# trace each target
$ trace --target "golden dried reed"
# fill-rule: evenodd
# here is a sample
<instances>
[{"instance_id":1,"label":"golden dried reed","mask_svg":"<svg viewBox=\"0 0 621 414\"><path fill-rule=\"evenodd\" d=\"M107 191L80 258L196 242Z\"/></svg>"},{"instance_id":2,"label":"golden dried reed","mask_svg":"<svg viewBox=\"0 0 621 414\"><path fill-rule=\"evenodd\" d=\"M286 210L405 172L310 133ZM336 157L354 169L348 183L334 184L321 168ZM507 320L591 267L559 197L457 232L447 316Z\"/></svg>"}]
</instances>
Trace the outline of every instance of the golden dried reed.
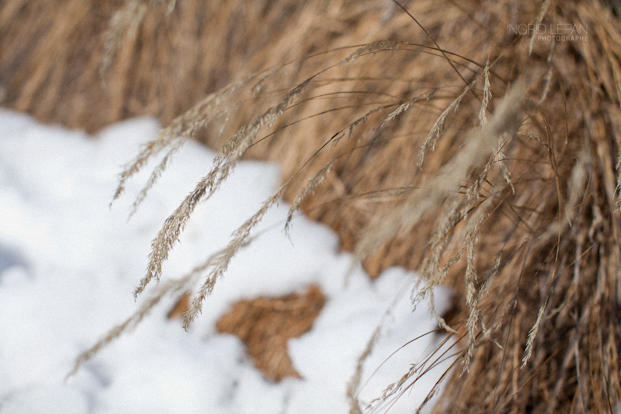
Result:
<instances>
[{"instance_id":1,"label":"golden dried reed","mask_svg":"<svg viewBox=\"0 0 621 414\"><path fill-rule=\"evenodd\" d=\"M620 198L621 166L621 31L614 4L601 1L419 1L401 5L378 1L298 1L288 0L223 3L179 1L169 14L168 3L144 9L144 3L59 0L40 5L22 0L0 2L0 93L3 105L31 112L42 119L93 130L124 117L149 113L171 125L126 168L119 187L154 153L167 150L170 155L192 135L221 150L213 169L170 218L154 241L149 270L136 293L161 275L161 266L196 203L216 190L243 155L280 161L285 185L237 232L228 247L191 275L206 277L184 322L187 326L237 250L250 241L251 229L281 194L311 217L332 226L341 236L343 248L355 251L373 276L392 264L419 270L427 280L415 303L440 282L455 287L459 316L450 325L437 318L460 342L456 368L445 374L445 396L434 408L436 412L475 413L613 412L620 400L621 286ZM405 368L402 380L382 397L402 396L416 378L415 373ZM123 27L112 13L134 7L136 16ZM355 377L349 389L352 412L358 412ZM104 49L104 34L112 20L108 41L124 34ZM106 89L100 89L99 67L105 68ZM166 167L167 155L146 190ZM121 329L140 321L132 318Z\"/></svg>"}]
</instances>

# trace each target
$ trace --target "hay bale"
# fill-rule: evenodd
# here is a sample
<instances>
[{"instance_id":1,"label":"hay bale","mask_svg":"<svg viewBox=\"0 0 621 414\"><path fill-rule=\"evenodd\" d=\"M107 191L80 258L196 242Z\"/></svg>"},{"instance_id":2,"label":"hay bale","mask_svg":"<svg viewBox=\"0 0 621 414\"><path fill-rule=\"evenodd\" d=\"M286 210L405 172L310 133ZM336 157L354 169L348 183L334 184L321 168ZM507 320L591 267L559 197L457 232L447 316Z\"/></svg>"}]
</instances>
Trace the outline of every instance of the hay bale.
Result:
<instances>
[{"instance_id":1,"label":"hay bale","mask_svg":"<svg viewBox=\"0 0 621 414\"><path fill-rule=\"evenodd\" d=\"M302 294L295 293L284 296L271 298L261 297L250 300L243 300L235 303L229 311L218 320L217 325L218 332L234 334L239 337L246 345L248 354L252 357L254 365L262 372L265 378L274 381L280 381L288 376L300 378L293 365L288 353L287 343L288 339L298 337L311 329L314 321L319 314L325 303L325 298L320 288L316 286L312 286Z\"/></svg>"},{"instance_id":2,"label":"hay bale","mask_svg":"<svg viewBox=\"0 0 621 414\"><path fill-rule=\"evenodd\" d=\"M455 2L419 1L406 5L411 17L392 3L337 0L321 2L283 0L219 5L181 0L167 17L167 2L147 11L139 0L124 3L144 12L144 19L134 19L137 35L124 37L105 76L109 87L100 90L98 72L104 51L102 34L116 5L105 6L93 1L57 0L40 7L23 0L14 0L0 5L0 84L5 106L32 112L41 119L94 129L128 116L151 113L167 123L209 92L220 91L174 121L157 142L165 147L175 144L175 135L197 136L216 148L223 148L223 166L234 166L238 154L276 160L283 166L284 196L311 217L332 226L341 236L343 248L356 252L372 275L393 264L419 270L433 284L446 283L456 288L460 313L453 327L463 347L458 355L468 372L455 369L448 377L447 399L437 412L611 412L620 399L621 287L621 255L619 201L621 31L614 6L595 1L560 2L544 1ZM528 25L574 31L577 40L538 39ZM236 79L235 89L217 89Z\"/></svg>"}]
</instances>

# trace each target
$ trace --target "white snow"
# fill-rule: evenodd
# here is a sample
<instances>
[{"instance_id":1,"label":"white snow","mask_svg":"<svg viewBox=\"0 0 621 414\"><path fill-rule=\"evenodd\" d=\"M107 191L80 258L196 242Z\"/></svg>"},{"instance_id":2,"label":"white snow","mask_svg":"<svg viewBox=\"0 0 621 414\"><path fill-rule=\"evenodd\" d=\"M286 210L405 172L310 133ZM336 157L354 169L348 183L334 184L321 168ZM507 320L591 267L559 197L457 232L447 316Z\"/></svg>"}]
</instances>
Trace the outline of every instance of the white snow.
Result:
<instances>
[{"instance_id":1,"label":"white snow","mask_svg":"<svg viewBox=\"0 0 621 414\"><path fill-rule=\"evenodd\" d=\"M282 202L268 213L257 230L261 235L237 256L188 333L181 328L179 321L165 319L176 298L166 298L136 330L121 336L65 381L77 355L97 341L106 331L127 318L139 305L132 296L146 266L150 243L164 221L210 167L214 154L195 142L187 142L129 223L127 219L131 203L150 173L150 167L130 181L125 195L109 209L121 167L136 155L141 144L154 137L160 127L154 119L140 118L113 125L93 138L80 131L42 125L26 115L0 109L0 413L26 413L344 413L349 412L346 387L371 334L383 319L382 335L364 365L360 398L363 405L378 397L385 386L398 380L414 363L420 363L443 338L440 334L429 334L389 356L403 344L437 327L423 303L412 313L408 296L417 278L403 269L392 268L373 283L359 268L346 280L352 256L337 252L338 238L326 227L299 217L294 220L290 240L282 233L288 207ZM274 383L265 380L245 353L243 343L235 336L218 334L214 323L237 300L265 295L274 296L300 291L312 284L319 284L328 301L310 332L288 343L293 364L303 378ZM227 244L232 232L258 209L277 187L280 173L276 165L245 160L213 198L199 205L164 269L164 278L177 278ZM423 377L390 408L391 413L412 412L447 366L447 361ZM438 310L448 306L448 293L441 289L435 292ZM388 317L385 311L400 294Z\"/></svg>"}]
</instances>

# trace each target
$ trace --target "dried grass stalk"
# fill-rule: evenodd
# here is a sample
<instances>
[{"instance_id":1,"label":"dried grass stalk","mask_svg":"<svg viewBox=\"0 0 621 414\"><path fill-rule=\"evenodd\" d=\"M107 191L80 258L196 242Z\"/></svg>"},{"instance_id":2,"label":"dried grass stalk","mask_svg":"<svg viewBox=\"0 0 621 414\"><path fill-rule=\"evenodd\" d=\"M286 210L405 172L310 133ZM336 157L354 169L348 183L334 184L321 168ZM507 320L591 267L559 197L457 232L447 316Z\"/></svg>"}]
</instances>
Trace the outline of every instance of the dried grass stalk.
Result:
<instances>
[{"instance_id":1,"label":"dried grass stalk","mask_svg":"<svg viewBox=\"0 0 621 414\"><path fill-rule=\"evenodd\" d=\"M344 248L357 252L370 275L396 264L419 270L428 278L426 289L440 282L454 286L459 316L450 324L460 348L458 359L469 371L452 370L445 375L445 399L435 412L468 413L612 412L620 399L621 289L620 203L621 35L616 8L606 2L511 1L462 3L421 0L401 7L383 2L319 1L179 2L168 15L167 4L145 8L146 2L108 2L57 0L42 5L18 0L0 3L0 94L4 105L36 114L39 118L95 130L110 122L140 114L155 114L170 127L132 162L118 188L152 155L167 152L146 188L154 184L182 141L194 135L221 150L213 169L165 224L154 241L149 270L137 293L152 279L161 278L161 266L198 201L209 198L244 155L280 161L285 185L235 234L229 246L201 274L207 274L186 324L195 317L203 300L239 248L249 242L252 227L281 195L309 216L337 229ZM532 22L550 27L573 27L579 40L551 41L510 30ZM102 40L116 11L129 10L134 18L114 20L123 42L105 49ZM105 52L116 59L107 65L107 89L100 89L99 71ZM390 395L400 397L410 384L404 381L400 390ZM407 371L407 382L425 371ZM545 72L529 78L535 67L544 67ZM417 168L420 153L424 154L424 170ZM135 37L125 36L135 26Z\"/></svg>"}]
</instances>

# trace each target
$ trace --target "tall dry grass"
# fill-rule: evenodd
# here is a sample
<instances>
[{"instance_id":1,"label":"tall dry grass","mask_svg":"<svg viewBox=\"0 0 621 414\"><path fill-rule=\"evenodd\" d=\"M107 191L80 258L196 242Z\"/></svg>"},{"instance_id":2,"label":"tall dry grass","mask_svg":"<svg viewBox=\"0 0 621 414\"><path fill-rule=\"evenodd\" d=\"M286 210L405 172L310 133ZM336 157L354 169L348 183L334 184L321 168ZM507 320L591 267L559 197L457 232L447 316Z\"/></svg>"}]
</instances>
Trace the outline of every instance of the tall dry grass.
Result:
<instances>
[{"instance_id":1,"label":"tall dry grass","mask_svg":"<svg viewBox=\"0 0 621 414\"><path fill-rule=\"evenodd\" d=\"M0 79L5 105L32 112L43 119L96 128L123 117L143 113L155 114L170 125L123 171L116 197L121 195L124 183L154 154L167 154L136 202L137 207L184 139L198 137L220 151L213 168L166 222L154 241L149 267L135 294L162 277L161 267L197 202L208 199L244 156L278 160L283 168L283 186L234 234L229 245L180 281L162 281L148 305L81 357L78 364L125 329L138 322L163 293L199 285L184 324L189 326L237 251L252 240L251 231L269 207L283 197L312 217L338 230L344 248L355 252L372 276L393 264L419 270L427 282L412 299L415 305L442 282L455 288L458 317L437 321L457 338L455 367L444 376L446 387L436 412L467 413L612 412L621 399L620 372L621 311L619 213L621 30L614 5L596 1L411 2L402 5L380 1L262 2L223 4L184 1L107 3L59 1L40 6L20 0L3 2L0 11ZM541 40L531 33L511 30L521 24L577 31L578 40ZM392 399L404 395L417 373L404 367L404 377L383 396ZM66 24L52 25L53 3L64 7ZM356 377L349 386L352 412L360 412L356 397ZM84 57L84 48L99 51Z\"/></svg>"}]
</instances>

